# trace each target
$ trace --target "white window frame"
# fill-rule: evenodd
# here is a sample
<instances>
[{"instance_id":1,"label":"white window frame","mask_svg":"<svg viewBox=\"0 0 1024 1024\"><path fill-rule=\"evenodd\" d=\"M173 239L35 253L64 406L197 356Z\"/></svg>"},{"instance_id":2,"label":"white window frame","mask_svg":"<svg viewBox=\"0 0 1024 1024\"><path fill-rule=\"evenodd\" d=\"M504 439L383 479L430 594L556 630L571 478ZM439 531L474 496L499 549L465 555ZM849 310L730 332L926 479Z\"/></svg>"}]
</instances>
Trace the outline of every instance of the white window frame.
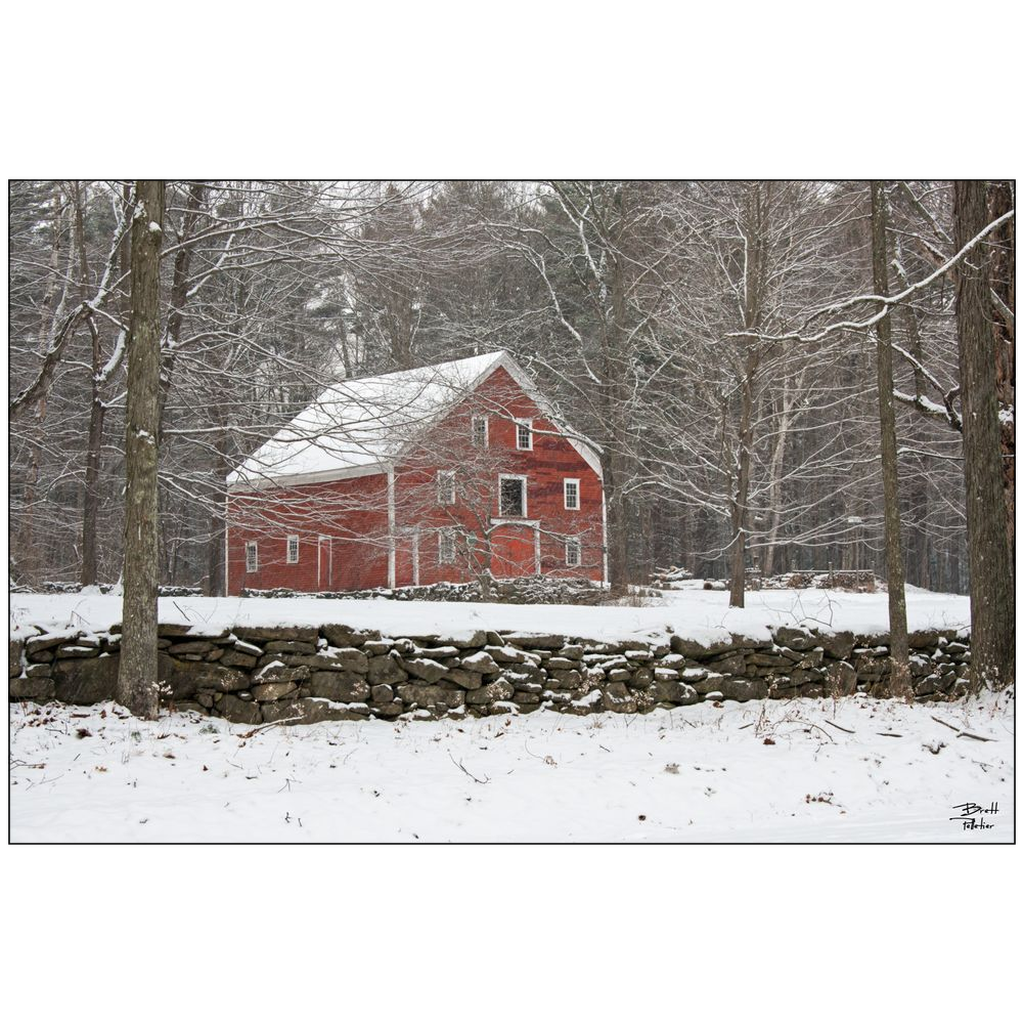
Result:
<instances>
[{"instance_id":1,"label":"white window frame","mask_svg":"<svg viewBox=\"0 0 1024 1024\"><path fill-rule=\"evenodd\" d=\"M483 416L473 416L471 423L471 439L474 446L477 447L476 436L477 425L483 423L483 443L479 447L483 449L489 448L489 417L485 415Z\"/></svg>"},{"instance_id":2,"label":"white window frame","mask_svg":"<svg viewBox=\"0 0 1024 1024\"><path fill-rule=\"evenodd\" d=\"M286 564L298 564L300 551L299 535L287 535L286 540ZM293 543L294 545L294 558L293 555Z\"/></svg>"},{"instance_id":3,"label":"white window frame","mask_svg":"<svg viewBox=\"0 0 1024 1024\"><path fill-rule=\"evenodd\" d=\"M258 545L257 541L247 541L245 544L245 570L247 574L257 572L259 568Z\"/></svg>"},{"instance_id":4,"label":"white window frame","mask_svg":"<svg viewBox=\"0 0 1024 1024\"><path fill-rule=\"evenodd\" d=\"M507 517L516 522L527 517L528 513L528 479L526 475L516 474L499 474L498 507L498 513L499 517ZM518 480L522 482L522 510L521 515L515 516L502 510L502 485L505 480Z\"/></svg>"},{"instance_id":5,"label":"white window frame","mask_svg":"<svg viewBox=\"0 0 1024 1024\"><path fill-rule=\"evenodd\" d=\"M437 501L438 505L443 506L454 505L456 496L456 485L455 470L438 470L436 482L437 490ZM442 492L442 487L446 488Z\"/></svg>"},{"instance_id":6,"label":"white window frame","mask_svg":"<svg viewBox=\"0 0 1024 1024\"><path fill-rule=\"evenodd\" d=\"M579 567L582 563L582 544L579 537L570 537L565 539L565 564L569 567ZM571 551L575 556L575 560L571 559L570 555Z\"/></svg>"},{"instance_id":7,"label":"white window frame","mask_svg":"<svg viewBox=\"0 0 1024 1024\"><path fill-rule=\"evenodd\" d=\"M438 565L450 564L454 564L456 560L456 543L455 532L452 530L441 530L438 534ZM450 544L450 557L446 557L446 544Z\"/></svg>"},{"instance_id":8,"label":"white window frame","mask_svg":"<svg viewBox=\"0 0 1024 1024\"><path fill-rule=\"evenodd\" d=\"M580 479L576 478L563 478L563 496L564 508L567 510L579 510L581 501L580 488ZM575 505L570 505L568 500L569 494L569 484L575 484Z\"/></svg>"},{"instance_id":9,"label":"white window frame","mask_svg":"<svg viewBox=\"0 0 1024 1024\"><path fill-rule=\"evenodd\" d=\"M533 450L533 436L532 419L515 419L516 429L516 446L517 450L528 451ZM520 444L520 430L523 426L528 430L527 438L528 444L524 446Z\"/></svg>"}]
</instances>

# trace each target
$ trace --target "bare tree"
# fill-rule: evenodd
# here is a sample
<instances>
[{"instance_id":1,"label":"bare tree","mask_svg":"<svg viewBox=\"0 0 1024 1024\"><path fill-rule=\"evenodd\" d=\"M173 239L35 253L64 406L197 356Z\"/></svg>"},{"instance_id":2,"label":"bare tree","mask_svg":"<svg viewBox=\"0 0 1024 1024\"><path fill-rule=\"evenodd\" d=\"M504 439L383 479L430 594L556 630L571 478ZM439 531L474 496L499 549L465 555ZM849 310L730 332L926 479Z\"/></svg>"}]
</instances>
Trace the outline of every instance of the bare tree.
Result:
<instances>
[{"instance_id":1,"label":"bare tree","mask_svg":"<svg viewBox=\"0 0 1024 1024\"><path fill-rule=\"evenodd\" d=\"M969 543L972 640L971 685L974 690L1006 688L1014 679L1014 611L1013 576L1005 527L999 415L996 388L996 361L993 357L992 306L986 251L980 248L959 265L957 283L957 327L960 365L968 537ZM956 181L955 186L955 234L958 247L964 247L983 231L987 222L985 184L979 181Z\"/></svg>"},{"instance_id":2,"label":"bare tree","mask_svg":"<svg viewBox=\"0 0 1024 1024\"><path fill-rule=\"evenodd\" d=\"M131 233L131 320L128 344L124 577L122 639L117 691L119 701L139 717L155 719L158 713L157 591L159 566L158 479L160 400L160 255L163 232L165 186L163 181L141 180L137 183Z\"/></svg>"},{"instance_id":3,"label":"bare tree","mask_svg":"<svg viewBox=\"0 0 1024 1024\"><path fill-rule=\"evenodd\" d=\"M896 428L893 394L893 365L890 316L882 316L876 323L880 444L884 507L885 541L890 637L891 672L890 689L896 696L911 695L905 588L905 574L901 529ZM885 183L873 180L870 186L873 286L877 296L889 296L887 225Z\"/></svg>"}]
</instances>

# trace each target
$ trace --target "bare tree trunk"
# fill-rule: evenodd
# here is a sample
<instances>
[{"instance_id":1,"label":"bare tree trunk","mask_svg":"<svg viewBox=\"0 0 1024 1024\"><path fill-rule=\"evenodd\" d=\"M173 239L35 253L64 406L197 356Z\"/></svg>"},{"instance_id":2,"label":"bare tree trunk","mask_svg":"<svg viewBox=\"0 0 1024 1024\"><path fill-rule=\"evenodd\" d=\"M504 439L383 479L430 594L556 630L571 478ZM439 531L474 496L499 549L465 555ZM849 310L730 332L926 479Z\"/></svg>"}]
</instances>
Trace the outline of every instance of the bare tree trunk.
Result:
<instances>
[{"instance_id":1,"label":"bare tree trunk","mask_svg":"<svg viewBox=\"0 0 1024 1024\"><path fill-rule=\"evenodd\" d=\"M206 185L200 182L193 182L190 187L179 235L181 243L175 255L166 328L166 351L162 353L160 404L160 420L162 425L165 403L173 373L184 317L184 311L189 295L188 290L190 267L197 224L206 192Z\"/></svg>"},{"instance_id":2,"label":"bare tree trunk","mask_svg":"<svg viewBox=\"0 0 1024 1024\"><path fill-rule=\"evenodd\" d=\"M750 524L748 507L754 436L753 416L755 379L761 358L757 345L757 333L760 329L767 286L768 228L772 183L755 182L747 190L744 200L742 231L744 239L743 304L744 346L741 391L741 404L737 459L737 482L732 519L733 534L731 552L730 607L744 607L746 541Z\"/></svg>"},{"instance_id":3,"label":"bare tree trunk","mask_svg":"<svg viewBox=\"0 0 1024 1024\"><path fill-rule=\"evenodd\" d=\"M163 227L165 187L163 181L139 180L136 191L136 207L132 221L131 262L132 313L129 332L126 425L126 496L123 618L117 700L139 717L155 719L158 713L157 585L158 581L158 463L160 363L160 318L159 266Z\"/></svg>"},{"instance_id":4,"label":"bare tree trunk","mask_svg":"<svg viewBox=\"0 0 1024 1024\"><path fill-rule=\"evenodd\" d=\"M80 579L83 586L91 586L97 582L97 563L99 512L99 486L100 464L105 408L101 395L99 378L101 371L102 353L100 335L94 318L90 316L86 320L91 339L90 413L86 456L82 527L82 558ZM71 187L74 209L74 233L79 257L80 295L83 302L88 301L90 290L90 277L85 238L84 215L80 181L74 181Z\"/></svg>"},{"instance_id":5,"label":"bare tree trunk","mask_svg":"<svg viewBox=\"0 0 1024 1024\"><path fill-rule=\"evenodd\" d=\"M738 476L732 515L733 536L731 550L730 596L729 603L731 607L744 607L746 538L748 527L748 507L753 435L752 421L753 407L753 376L756 369L756 362L752 353L748 353L742 386L741 411L738 445Z\"/></svg>"},{"instance_id":6,"label":"bare tree trunk","mask_svg":"<svg viewBox=\"0 0 1024 1024\"><path fill-rule=\"evenodd\" d=\"M1015 404L1015 224L1007 220L991 237L992 246L990 266L991 293L993 309L992 323L995 346L995 385L1000 414L1004 497L1006 508L1006 526L1011 567L1015 555L1014 503L1015 481ZM988 217L990 222L1012 209L1014 201L1013 189L1008 181L988 183Z\"/></svg>"},{"instance_id":7,"label":"bare tree trunk","mask_svg":"<svg viewBox=\"0 0 1024 1024\"><path fill-rule=\"evenodd\" d=\"M898 486L898 461L893 386L891 321L888 314L877 322L877 369L883 489L885 553L890 627L891 675L890 691L894 696L912 697L906 613L905 581ZM886 201L883 181L872 181L870 188L871 201L872 257L874 292L880 296L888 296L888 264L886 230Z\"/></svg>"},{"instance_id":8,"label":"bare tree trunk","mask_svg":"<svg viewBox=\"0 0 1024 1024\"><path fill-rule=\"evenodd\" d=\"M628 520L620 482L624 474L623 460L618 453L612 453L606 457L604 464L604 488L607 504L607 533L605 541L608 557L608 573L610 586L617 591L624 591L628 581Z\"/></svg>"},{"instance_id":9,"label":"bare tree trunk","mask_svg":"<svg viewBox=\"0 0 1024 1024\"><path fill-rule=\"evenodd\" d=\"M210 534L207 545L207 592L209 596L220 596L224 594L224 575L226 551L225 516L223 509L223 496L226 491L226 479L230 469L227 454L227 431L224 423L218 422L219 431L215 442L216 454L214 468L216 483L211 492Z\"/></svg>"},{"instance_id":10,"label":"bare tree trunk","mask_svg":"<svg viewBox=\"0 0 1024 1024\"><path fill-rule=\"evenodd\" d=\"M930 541L925 524L928 510L928 482L924 473L919 471L910 482L910 507L913 511L914 520L909 529L909 561L910 575L920 587L930 588ZM918 397L927 395L926 381L920 367L924 364L925 358L916 308L908 304L902 312L909 340L910 351L917 363L913 368L914 394ZM910 282L903 271L901 247L897 241L895 264L898 284L901 289L909 286Z\"/></svg>"},{"instance_id":11,"label":"bare tree trunk","mask_svg":"<svg viewBox=\"0 0 1024 1024\"><path fill-rule=\"evenodd\" d=\"M605 486L607 502L607 545L609 583L614 591L625 591L629 577L628 511L623 493L629 470L629 460L625 421L627 397L624 392L625 371L622 358L626 350L626 285L623 258L619 250L623 239L617 235L608 254L609 266L610 308L607 312L602 336L603 346L602 356L604 384L600 391L605 404L605 420L611 432L611 449L608 453Z\"/></svg>"},{"instance_id":12,"label":"bare tree trunk","mask_svg":"<svg viewBox=\"0 0 1024 1024\"><path fill-rule=\"evenodd\" d=\"M37 434L33 434L29 447L30 472L26 484L24 500L24 513L18 550L23 553L18 560L17 566L22 579L27 582L38 583L36 576L40 562L39 549L35 536L35 504L40 476L40 458L41 448ZM62 230L64 199L62 187L58 182L53 189L54 223L46 288L42 301L38 337L43 345L49 335L56 312L54 307L60 275ZM36 417L41 427L46 415L46 394L42 393L36 403Z\"/></svg>"},{"instance_id":13,"label":"bare tree trunk","mask_svg":"<svg viewBox=\"0 0 1024 1024\"><path fill-rule=\"evenodd\" d=\"M963 431L972 637L970 686L974 692L1007 687L1014 679L1014 597L1005 518L1000 428L996 390L996 362L992 356L992 305L985 249L979 249L960 265L957 281L957 318ZM985 183L977 181L954 182L954 211L956 244L960 248L982 231L987 222Z\"/></svg>"},{"instance_id":14,"label":"bare tree trunk","mask_svg":"<svg viewBox=\"0 0 1024 1024\"><path fill-rule=\"evenodd\" d=\"M775 558L782 521L781 503L782 497L782 476L789 432L792 425L793 409L797 396L801 393L804 375L802 371L792 387L787 379L783 383L781 415L777 431L777 438L772 454L770 466L770 478L769 499L771 523L762 570L764 578L772 577L775 567Z\"/></svg>"}]
</instances>

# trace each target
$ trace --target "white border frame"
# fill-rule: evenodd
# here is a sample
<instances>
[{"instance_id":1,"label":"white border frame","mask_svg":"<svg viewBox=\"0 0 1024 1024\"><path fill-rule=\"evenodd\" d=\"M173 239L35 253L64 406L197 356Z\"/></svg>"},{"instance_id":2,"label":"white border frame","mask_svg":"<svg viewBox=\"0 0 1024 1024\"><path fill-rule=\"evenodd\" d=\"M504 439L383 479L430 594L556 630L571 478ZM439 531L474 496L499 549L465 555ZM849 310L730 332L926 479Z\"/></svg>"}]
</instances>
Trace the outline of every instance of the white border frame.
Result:
<instances>
[{"instance_id":1,"label":"white border frame","mask_svg":"<svg viewBox=\"0 0 1024 1024\"><path fill-rule=\"evenodd\" d=\"M286 534L286 564L291 565L297 565L300 561L300 536L296 534ZM295 543L295 558L291 558L291 544L294 539Z\"/></svg>"},{"instance_id":2,"label":"white border frame","mask_svg":"<svg viewBox=\"0 0 1024 1024\"><path fill-rule=\"evenodd\" d=\"M255 573L259 571L259 566L258 541L245 541L245 574ZM249 556L250 548L254 555L254 567L250 569L249 564Z\"/></svg>"}]
</instances>

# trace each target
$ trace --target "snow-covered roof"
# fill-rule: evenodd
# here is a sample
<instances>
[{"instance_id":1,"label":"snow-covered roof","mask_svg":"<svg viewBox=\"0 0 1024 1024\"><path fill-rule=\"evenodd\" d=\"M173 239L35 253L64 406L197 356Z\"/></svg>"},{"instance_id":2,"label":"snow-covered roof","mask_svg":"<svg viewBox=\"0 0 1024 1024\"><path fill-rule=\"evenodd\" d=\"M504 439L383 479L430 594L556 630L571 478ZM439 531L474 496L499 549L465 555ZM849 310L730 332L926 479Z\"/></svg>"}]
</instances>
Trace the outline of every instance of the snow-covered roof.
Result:
<instances>
[{"instance_id":1,"label":"snow-covered roof","mask_svg":"<svg viewBox=\"0 0 1024 1024\"><path fill-rule=\"evenodd\" d=\"M227 476L228 487L240 488L283 483L308 483L381 472L419 432L462 399L499 367L504 367L534 401L550 415L555 414L533 388L529 378L507 352L499 351L443 363L370 377L342 381L325 389L311 405ZM594 448L569 439L600 474L600 464Z\"/></svg>"}]
</instances>

